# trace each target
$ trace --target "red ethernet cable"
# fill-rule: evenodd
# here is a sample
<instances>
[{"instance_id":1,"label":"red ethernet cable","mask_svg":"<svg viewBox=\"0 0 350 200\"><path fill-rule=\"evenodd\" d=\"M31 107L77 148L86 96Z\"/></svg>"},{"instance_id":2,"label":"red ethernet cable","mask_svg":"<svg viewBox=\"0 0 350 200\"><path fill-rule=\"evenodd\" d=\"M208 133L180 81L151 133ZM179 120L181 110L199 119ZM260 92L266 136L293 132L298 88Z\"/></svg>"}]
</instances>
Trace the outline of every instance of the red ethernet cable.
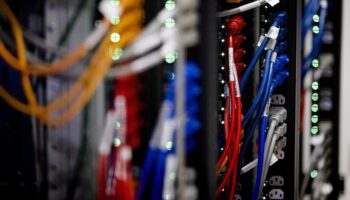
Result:
<instances>
[{"instance_id":1,"label":"red ethernet cable","mask_svg":"<svg viewBox=\"0 0 350 200\"><path fill-rule=\"evenodd\" d=\"M228 184L229 178L231 177L230 199L233 199L234 197L235 190L237 178L237 168L239 152L239 147L241 131L242 107L238 76L237 71L237 67L235 63L235 58L241 59L245 52L242 48L238 50L240 51L234 52L234 48L236 47L237 41L235 38L241 31L244 25L244 21L242 17L235 17L228 20L228 25L227 25L229 34L228 35L228 50L229 62L228 60L229 68L229 80L230 100L231 104L230 109L231 118L230 125L226 125L226 121L228 121L228 100L226 103L225 116L225 133L229 128L229 134L226 141L225 149L220 158L218 164L219 168L222 166L225 159L228 154L232 156L229 162L229 166L224 179L217 190L217 196L219 196L222 191ZM234 148L232 149L232 153L228 152L230 148Z\"/></svg>"},{"instance_id":2,"label":"red ethernet cable","mask_svg":"<svg viewBox=\"0 0 350 200\"><path fill-rule=\"evenodd\" d=\"M237 16L229 19L227 25L227 29L229 33L229 35L228 39L230 40L228 43L228 48L233 50L234 48L238 49L241 44L245 39L245 37L241 35L240 34L245 24L244 20L241 16ZM226 142L223 153L221 155L217 164L217 170L218 172L223 165L223 164L227 156L232 145L231 141L234 142L235 138L232 138L229 136L230 134L224 133L227 138ZM234 124L234 113L236 103L235 102L236 100L234 95L235 86L234 81L234 77L231 77L230 80L229 87L231 98L230 97L231 107L231 112L230 110L231 116L231 124ZM228 109L225 109L225 114L228 115L226 112L228 112ZM229 130L229 128L225 127L225 130ZM230 133L233 133L235 131L230 131ZM232 51L232 56L235 56L234 55ZM233 61L234 57L232 57ZM226 102L226 106L227 108L227 104ZM227 124L226 122L223 123ZM230 56L230 51L229 54Z\"/></svg>"},{"instance_id":3,"label":"red ethernet cable","mask_svg":"<svg viewBox=\"0 0 350 200\"><path fill-rule=\"evenodd\" d=\"M139 97L142 87L137 76L128 77L119 79L115 82L115 97L116 99L120 97L125 100L124 132L122 138L119 138L121 143L116 146L111 141L107 142L107 146L104 148L109 148L113 151L107 151L104 153L100 154L98 169L98 200L133 200L134 196L134 190L131 169L131 157L126 159L123 155L126 148L131 149L137 148L139 146L140 142L139 134L142 123L140 116L140 111L142 108L142 104ZM108 112L118 112L118 108L114 107ZM113 122L111 126L115 128L115 118ZM112 140L116 135L111 137L107 140Z\"/></svg>"}]
</instances>

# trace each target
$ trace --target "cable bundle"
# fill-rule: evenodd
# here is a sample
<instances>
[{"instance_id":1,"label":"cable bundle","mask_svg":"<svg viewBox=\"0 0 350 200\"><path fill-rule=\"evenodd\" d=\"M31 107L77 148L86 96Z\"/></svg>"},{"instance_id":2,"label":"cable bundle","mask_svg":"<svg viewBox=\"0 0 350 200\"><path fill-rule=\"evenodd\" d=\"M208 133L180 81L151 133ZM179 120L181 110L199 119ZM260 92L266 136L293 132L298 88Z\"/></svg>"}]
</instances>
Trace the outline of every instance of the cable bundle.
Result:
<instances>
[{"instance_id":1,"label":"cable bundle","mask_svg":"<svg viewBox=\"0 0 350 200\"><path fill-rule=\"evenodd\" d=\"M175 139L176 135L175 130L176 125L175 110L175 80L169 80L168 87L165 99L162 104L156 125L152 136L144 163L141 172L140 180L138 186L136 199L146 199L149 197L153 200L158 200L166 198L173 199L175 198L175 179L174 174L176 174L177 163L173 156L176 156L176 144ZM201 127L198 117L199 110L198 103L198 98L201 92L201 88L198 82L201 72L198 66L194 63L188 62L186 66L186 105L187 117L185 135L186 133L186 152L192 151L196 145L196 134Z\"/></svg>"},{"instance_id":2,"label":"cable bundle","mask_svg":"<svg viewBox=\"0 0 350 200\"><path fill-rule=\"evenodd\" d=\"M142 89L142 85L141 84L138 76L133 76L129 77L121 78L115 81L115 97L121 96L126 99L126 120L127 118L126 127L126 142L130 147L134 149L139 147L140 143L140 137L139 135L142 124L142 120L140 114L141 110L143 106L140 97L140 93Z\"/></svg>"},{"instance_id":3,"label":"cable bundle","mask_svg":"<svg viewBox=\"0 0 350 200\"><path fill-rule=\"evenodd\" d=\"M58 126L67 122L71 119L83 108L94 93L99 84L107 73L109 68L113 62L112 56L105 51L106 46L114 51L127 45L140 33L141 22L143 15L140 1L121 1L116 14L122 14L120 23L116 25L111 26L107 19L104 19L98 28L76 49L62 59L51 64L45 65L28 65L26 61L25 48L22 32L18 22L14 15L4 0L1 0L1 4L0 9L10 21L15 37L18 54L18 59L13 56L0 41L0 54L9 65L22 73L22 83L29 105L22 103L10 95L4 88L0 87L0 96L16 109L24 113L35 116L44 124L52 126ZM44 75L55 74L66 70L86 56L87 52L96 46L98 47L95 53L92 57L89 65L70 89L60 97L47 105L43 106L37 104L33 90L30 82L29 75ZM111 33L118 33L122 36L119 41L113 43L110 39Z\"/></svg>"},{"instance_id":4,"label":"cable bundle","mask_svg":"<svg viewBox=\"0 0 350 200\"><path fill-rule=\"evenodd\" d=\"M241 125L242 109L238 73L236 64L240 62L241 57L244 55L245 51L240 48L241 43L240 39L243 38L240 34L245 24L244 19L240 17L234 17L227 20L227 24L228 38L227 42L228 54L228 64L229 68L228 73L229 78L228 89L229 90L225 105L225 121L224 119L226 141L223 153L221 155L217 164L217 174L218 176L227 163L228 164L225 176L221 183L219 185L216 193L218 197L222 192L224 188L230 186L230 199L233 199L237 178L237 174L239 147L241 132Z\"/></svg>"},{"instance_id":5,"label":"cable bundle","mask_svg":"<svg viewBox=\"0 0 350 200\"><path fill-rule=\"evenodd\" d=\"M228 155L233 157L229 161L237 164L230 164L225 175L223 183L227 184L228 178L233 173L233 178L231 184L229 199L233 199L237 174L241 172L241 166L246 149L254 131L261 117L261 123L259 141L259 150L258 167L257 171L258 173L252 199L258 199L259 195L260 183L262 179L262 171L264 163L265 132L267 127L271 97L274 89L279 85L281 85L288 76L288 72L284 69L288 61L288 57L284 54L286 50L286 45L285 38L287 34L287 30L283 27L287 19L287 15L284 11L275 15L270 29L265 36L260 37L259 46L252 60L245 71L240 83L236 82L235 90L233 90L236 78L230 74L229 94L231 95L244 90L250 75L256 63L266 49L265 68L262 80L257 95L245 116L241 125L241 114L237 114L241 112L240 93L238 93L239 99L230 97L230 103L226 103L226 108L232 109L231 114L225 114L225 131L236 130L234 139L230 138L226 144L223 154L220 158L217 170L219 170ZM237 18L233 18L230 24L228 24L229 32L229 50L230 50L230 42L234 41L230 37L230 36L240 31L239 27L232 29L237 22ZM240 144L241 126L245 128L249 121L253 117L246 135L244 135L242 147L243 148L239 149ZM233 47L229 53L229 64L233 63ZM225 187L222 183L216 193L220 194ZM228 126L226 124L230 116L234 123ZM233 155L227 154L229 147L233 149ZM282 55L277 57L277 53ZM238 119L239 123L236 122ZM228 66L232 69L230 65Z\"/></svg>"}]
</instances>

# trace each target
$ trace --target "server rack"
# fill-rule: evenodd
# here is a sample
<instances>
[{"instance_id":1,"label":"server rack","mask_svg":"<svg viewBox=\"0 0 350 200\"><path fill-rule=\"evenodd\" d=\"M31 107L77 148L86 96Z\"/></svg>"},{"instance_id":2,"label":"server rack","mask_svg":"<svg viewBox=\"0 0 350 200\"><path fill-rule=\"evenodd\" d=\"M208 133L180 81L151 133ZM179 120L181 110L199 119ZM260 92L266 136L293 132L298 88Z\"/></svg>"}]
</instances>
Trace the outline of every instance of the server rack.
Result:
<instances>
[{"instance_id":1,"label":"server rack","mask_svg":"<svg viewBox=\"0 0 350 200\"><path fill-rule=\"evenodd\" d=\"M288 14L288 20L286 24L288 31L287 41L288 45L287 55L289 56L290 62L287 67L290 75L283 87L277 90L273 98L272 105L279 106L283 106L288 110L287 125L288 129L286 134L287 144L283 151L284 157L271 167L268 175L267 180L274 176L278 176L283 178L285 184L278 186L273 186L266 182L263 193L263 199L274 199L269 197L275 190L282 191L283 199L299 199L299 143L300 135L299 130L300 98L301 54L301 28L302 1L281 1L280 4L272 8L268 6L263 6L259 9L240 14L247 20L246 22L249 26L247 31L246 40L244 44L248 54L244 57L252 58L250 54L254 51L252 44L256 44L260 34L266 32L268 27L267 20L271 17L271 13L285 10ZM239 195L238 198L246 199L251 195L252 181L253 175L244 175L241 180L242 188L236 187ZM219 1L219 10L225 10L245 4L246 2L239 4L229 4L224 1ZM256 85L254 80L259 79L262 68L255 71L254 78L251 79L251 84L248 85L249 91L253 91ZM220 32L224 20L218 22L218 37L217 41L221 41L221 36L224 31ZM243 102L247 102L248 106L254 93L247 94ZM221 64L225 62L218 62L218 68L219 78L223 76L220 72ZM222 111L220 102L217 108L218 114ZM218 92L223 91L220 85L223 85L218 82ZM219 131L223 128L221 124L217 126ZM218 121L222 121L219 114ZM249 147L254 148L255 144L253 144ZM248 186L248 189L243 186Z\"/></svg>"},{"instance_id":2,"label":"server rack","mask_svg":"<svg viewBox=\"0 0 350 200\"><path fill-rule=\"evenodd\" d=\"M323 159L327 162L321 167L316 167L309 171L305 171L305 163L308 167L310 162L306 159L310 157L303 158L303 180L307 175L311 180L308 186L308 190L307 194L313 196L312 198L322 198L316 195L323 195L327 199L338 199L344 187L342 178L339 174L339 139L340 131L339 127L340 113L340 96L341 68L340 62L341 58L342 30L342 8L343 2L330 0L328 2L328 10L325 25L325 31L322 40L319 56L313 60L311 65L312 71L312 82L311 86L312 94L311 99L305 99L311 102L311 107L306 107L303 109L308 109L311 114L309 121L311 125L308 132L303 132L305 139L302 143L304 154L315 148L315 143L311 141L323 134L324 141L321 145L323 149L323 153L316 165L320 166ZM318 19L318 15L314 15L313 20L315 24L313 33L317 35ZM321 193L320 187L329 187Z\"/></svg>"}]
</instances>

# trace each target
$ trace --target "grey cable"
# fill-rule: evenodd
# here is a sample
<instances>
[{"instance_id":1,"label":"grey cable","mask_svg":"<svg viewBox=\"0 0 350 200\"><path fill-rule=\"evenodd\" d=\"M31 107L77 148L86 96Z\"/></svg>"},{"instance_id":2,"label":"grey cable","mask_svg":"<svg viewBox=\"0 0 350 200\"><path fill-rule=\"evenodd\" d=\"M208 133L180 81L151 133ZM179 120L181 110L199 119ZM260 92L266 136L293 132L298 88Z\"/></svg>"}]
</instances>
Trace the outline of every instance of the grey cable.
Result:
<instances>
[{"instance_id":1,"label":"grey cable","mask_svg":"<svg viewBox=\"0 0 350 200\"><path fill-rule=\"evenodd\" d=\"M269 150L273 136L276 128L278 124L279 123L275 120L272 120L269 126L267 135L265 143L264 154L264 158L266 158L268 154L267 151ZM267 162L265 162L264 166L265 166Z\"/></svg>"},{"instance_id":2,"label":"grey cable","mask_svg":"<svg viewBox=\"0 0 350 200\"><path fill-rule=\"evenodd\" d=\"M261 181L263 183L261 184L259 190L261 195L262 189L263 191L263 186L267 176L269 170L270 164L271 159L274 152L275 146L278 138L279 137L275 134L274 133L271 142L271 144L268 150L267 157L267 159L265 159L265 164L263 169Z\"/></svg>"},{"instance_id":3,"label":"grey cable","mask_svg":"<svg viewBox=\"0 0 350 200\"><path fill-rule=\"evenodd\" d=\"M266 0L258 0L254 1L245 5L243 5L239 7L224 11L218 13L217 17L219 18L237 14L253 9L263 5L267 3Z\"/></svg>"},{"instance_id":4,"label":"grey cable","mask_svg":"<svg viewBox=\"0 0 350 200\"><path fill-rule=\"evenodd\" d=\"M177 195L180 200L184 199L184 192L186 188L186 179L185 175L186 167L185 142L185 132L186 112L185 107L186 89L185 85L186 85L185 71L186 59L186 51L185 47L182 43L182 38L179 33L180 38L179 39L178 57L175 70L176 74L176 91L175 95L176 99L176 107L175 111L176 119L176 152L178 164L178 186Z\"/></svg>"},{"instance_id":5,"label":"grey cable","mask_svg":"<svg viewBox=\"0 0 350 200\"><path fill-rule=\"evenodd\" d=\"M273 145L273 139L276 138L275 140L277 140L277 138L276 134L274 134L276 128L278 124L278 121L276 120L272 120L270 124L268 129L268 133L265 141L264 156L264 163L262 177L260 181L259 195L260 194L261 194L266 176L264 179L264 174L267 173L272 155L271 153L270 159L265 159L268 158L270 152L268 152L271 148L272 146L272 151L275 145L274 143ZM275 142L276 144L276 141Z\"/></svg>"}]
</instances>

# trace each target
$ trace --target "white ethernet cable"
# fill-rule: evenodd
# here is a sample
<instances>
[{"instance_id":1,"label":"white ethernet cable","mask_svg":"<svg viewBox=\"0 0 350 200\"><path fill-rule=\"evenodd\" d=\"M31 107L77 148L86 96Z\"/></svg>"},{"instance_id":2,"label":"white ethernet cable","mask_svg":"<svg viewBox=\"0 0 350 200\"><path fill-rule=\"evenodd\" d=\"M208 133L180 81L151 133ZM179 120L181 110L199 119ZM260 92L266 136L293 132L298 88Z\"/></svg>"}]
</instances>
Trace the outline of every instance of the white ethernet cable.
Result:
<instances>
[{"instance_id":1,"label":"white ethernet cable","mask_svg":"<svg viewBox=\"0 0 350 200\"><path fill-rule=\"evenodd\" d=\"M174 28L158 27L157 29L150 31L153 23L149 24L141 34L129 45L125 49L124 53L121 58L121 60L126 60L132 58L130 57L135 57L140 56L157 47L163 43L176 38L177 33ZM181 30L185 30L193 27L198 24L198 16L192 13L189 13L183 16L183 21L177 23L176 28ZM168 19L164 17L164 12L169 10L164 10L156 17L155 21L164 23ZM166 15L169 16L171 15Z\"/></svg>"},{"instance_id":2,"label":"white ethernet cable","mask_svg":"<svg viewBox=\"0 0 350 200\"><path fill-rule=\"evenodd\" d=\"M144 37L143 36L159 30L164 24L165 20L171 18L175 17L178 13L179 12L186 14L189 13L186 11L189 11L197 9L198 5L198 2L193 0L192 1L184 0L178 0L177 3L176 9L172 9L172 10L164 8L161 10L153 21L149 23L141 34L140 37Z\"/></svg>"},{"instance_id":3,"label":"white ethernet cable","mask_svg":"<svg viewBox=\"0 0 350 200\"><path fill-rule=\"evenodd\" d=\"M250 3L240 6L236 8L231 9L224 11L219 12L217 15L218 18L226 17L232 15L238 14L243 12L257 8L263 5L268 4L273 7L274 6L279 3L279 0L257 0Z\"/></svg>"},{"instance_id":4,"label":"white ethernet cable","mask_svg":"<svg viewBox=\"0 0 350 200\"><path fill-rule=\"evenodd\" d=\"M175 52L178 49L176 41L172 40L169 40L168 42L164 44L161 48L150 53L129 63L124 65L120 65L116 64L116 66L110 70L108 74L108 78L117 78L131 75L140 73L145 71L163 62L165 56L169 53ZM198 41L198 34L196 30L190 30L184 34L184 38L183 38L185 46L191 46L196 42Z\"/></svg>"},{"instance_id":5,"label":"white ethernet cable","mask_svg":"<svg viewBox=\"0 0 350 200\"><path fill-rule=\"evenodd\" d=\"M179 49L179 44L176 40L176 37L180 35L182 36L181 40L183 45L187 47L195 45L198 41L199 37L195 26L198 24L198 16L196 16L194 12L189 12L183 13L181 20L177 23L176 27L171 28L161 27L154 29L155 25L153 24L163 25L167 18L163 16L169 17L169 13L168 10L162 10L152 22L146 27L144 32L131 44L125 49L125 53L121 57L121 61L126 60L132 57L137 57L159 46L159 49L153 51L144 56L124 65L115 64L113 69L112 67L107 76L110 78L116 78L124 76L127 76L143 72L161 63L166 55L174 52Z\"/></svg>"}]
</instances>

